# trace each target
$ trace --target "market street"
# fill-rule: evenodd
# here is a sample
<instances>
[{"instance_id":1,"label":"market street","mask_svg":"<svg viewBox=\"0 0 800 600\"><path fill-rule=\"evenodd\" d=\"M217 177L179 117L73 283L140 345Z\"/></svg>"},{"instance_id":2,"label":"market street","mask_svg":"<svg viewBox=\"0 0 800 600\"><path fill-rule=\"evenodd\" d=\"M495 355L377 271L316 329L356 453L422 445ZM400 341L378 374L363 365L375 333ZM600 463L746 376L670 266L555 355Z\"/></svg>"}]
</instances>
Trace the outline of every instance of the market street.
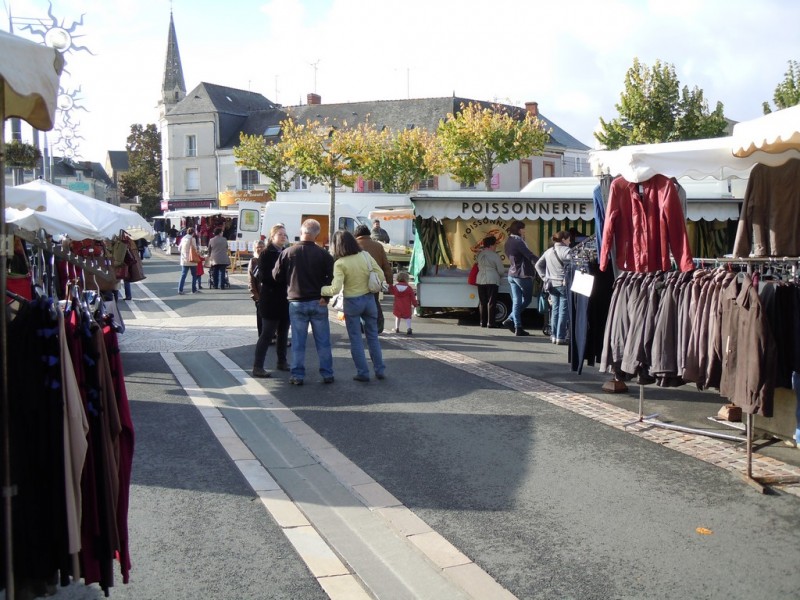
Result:
<instances>
[{"instance_id":1,"label":"market street","mask_svg":"<svg viewBox=\"0 0 800 600\"><path fill-rule=\"evenodd\" d=\"M413 336L382 335L387 380L356 383L344 326L331 322L336 383L322 386L312 344L308 347L306 386L289 386L287 373L274 371L274 353L268 353L269 380L250 378L256 334L254 305L248 298L245 274L231 274L232 288L177 296L178 258L155 251L145 263L147 279L133 286L133 302L120 302L127 328L120 341L136 433L130 517L131 582L123 586L118 575L111 598L505 598L796 598L800 582L800 489L791 485L763 495L742 480L744 452L729 442L634 424L637 389L612 397L599 389L607 378L588 366L580 376L570 372L564 347L553 346L541 333L518 339L503 330L484 330L465 317L415 319ZM700 413L715 414L720 397L684 389L646 389L648 406L677 421L698 422ZM776 444L759 451L754 460L754 473L800 474L798 449ZM102 598L100 589L75 586L58 592L57 598ZM391 304L383 304L389 324Z\"/></svg>"}]
</instances>

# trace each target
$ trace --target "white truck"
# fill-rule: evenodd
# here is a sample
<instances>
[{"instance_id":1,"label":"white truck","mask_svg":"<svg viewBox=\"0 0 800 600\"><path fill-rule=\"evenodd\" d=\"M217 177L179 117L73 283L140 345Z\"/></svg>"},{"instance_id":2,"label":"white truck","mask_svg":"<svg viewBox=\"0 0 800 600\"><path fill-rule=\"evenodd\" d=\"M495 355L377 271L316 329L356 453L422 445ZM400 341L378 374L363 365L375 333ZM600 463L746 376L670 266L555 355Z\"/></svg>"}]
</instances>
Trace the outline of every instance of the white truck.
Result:
<instances>
[{"instance_id":1,"label":"white truck","mask_svg":"<svg viewBox=\"0 0 800 600\"><path fill-rule=\"evenodd\" d=\"M340 204L354 209L356 215L369 219L369 215L374 212L390 211L394 209L411 209L410 195L404 194L371 193L361 192L337 192L336 196L337 212L337 218ZM413 242L413 228L409 219L381 219L381 227L387 231L392 245L412 246ZM298 191L296 192L278 192L275 202L284 203L312 203L329 204L330 198L328 192L314 192ZM371 220L368 224L372 228Z\"/></svg>"},{"instance_id":2,"label":"white truck","mask_svg":"<svg viewBox=\"0 0 800 600\"><path fill-rule=\"evenodd\" d=\"M372 215L381 220L381 225L390 236L390 244L385 246L390 260L397 270L403 268L408 264L414 239L410 196L398 194L342 193L336 195L336 229L345 229L353 233L360 224L372 229ZM283 223L286 227L290 244L299 241L300 224L307 218L313 218L319 221L322 227L322 232L318 242L328 246L329 220L329 197L328 193L279 192L276 200L264 203L256 202L239 202L237 239L246 242L249 249L257 239L268 237L270 228L277 223Z\"/></svg>"},{"instance_id":3,"label":"white truck","mask_svg":"<svg viewBox=\"0 0 800 600\"><path fill-rule=\"evenodd\" d=\"M329 203L305 202L284 202L276 200L265 203L251 202L239 202L239 224L237 239L248 242L248 246L258 239L267 239L272 226L278 223L283 224L286 229L289 243L294 243L300 241L300 227L303 221L311 218L321 222L321 233L317 242L326 247L329 243ZM336 202L336 229L345 229L353 233L358 225L371 225L368 216L359 214L354 207Z\"/></svg>"}]
</instances>

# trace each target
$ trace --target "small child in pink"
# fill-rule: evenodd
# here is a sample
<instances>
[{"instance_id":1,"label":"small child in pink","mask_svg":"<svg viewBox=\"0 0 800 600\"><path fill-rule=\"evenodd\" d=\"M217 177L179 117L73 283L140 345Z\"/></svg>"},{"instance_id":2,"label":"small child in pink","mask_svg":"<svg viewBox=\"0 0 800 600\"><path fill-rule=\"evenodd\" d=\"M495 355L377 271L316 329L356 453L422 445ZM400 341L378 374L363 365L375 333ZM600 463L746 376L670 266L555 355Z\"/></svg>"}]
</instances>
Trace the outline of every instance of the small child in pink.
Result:
<instances>
[{"instance_id":1,"label":"small child in pink","mask_svg":"<svg viewBox=\"0 0 800 600\"><path fill-rule=\"evenodd\" d=\"M418 306L418 301L415 292L408 283L408 272L401 271L396 275L397 283L391 286L390 291L394 298L393 314L395 317L395 333L399 333L400 329L401 319L405 319L407 326L406 335L412 335L411 321L414 307Z\"/></svg>"}]
</instances>

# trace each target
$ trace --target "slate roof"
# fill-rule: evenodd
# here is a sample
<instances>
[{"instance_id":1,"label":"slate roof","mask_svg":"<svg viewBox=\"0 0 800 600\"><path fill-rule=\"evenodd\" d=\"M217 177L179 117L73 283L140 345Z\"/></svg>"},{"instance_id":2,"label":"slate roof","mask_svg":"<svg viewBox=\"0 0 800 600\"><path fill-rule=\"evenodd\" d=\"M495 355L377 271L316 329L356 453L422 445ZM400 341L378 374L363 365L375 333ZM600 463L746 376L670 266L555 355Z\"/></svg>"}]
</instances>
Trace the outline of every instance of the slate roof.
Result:
<instances>
[{"instance_id":1,"label":"slate roof","mask_svg":"<svg viewBox=\"0 0 800 600\"><path fill-rule=\"evenodd\" d=\"M52 169L54 177L75 177L77 172L81 171L85 177L101 181L109 186L113 183L104 168L100 163L87 161L73 161L54 156Z\"/></svg>"},{"instance_id":2,"label":"slate roof","mask_svg":"<svg viewBox=\"0 0 800 600\"><path fill-rule=\"evenodd\" d=\"M269 126L278 124L289 115L299 122L328 120L332 125L345 123L349 128L369 120L379 129L386 127L396 131L412 126L419 127L435 132L440 121L451 113L457 113L463 105L473 102L488 107L495 103L452 96L448 97L354 102L334 104L316 104L281 107L258 93L202 82L197 86L169 112L169 116L219 112L221 148L231 148L238 144L240 131L249 134L263 134ZM552 131L548 147L580 150L591 149L548 119L540 112L539 117ZM502 104L510 114L523 118L526 113L526 108Z\"/></svg>"},{"instance_id":3,"label":"slate roof","mask_svg":"<svg viewBox=\"0 0 800 600\"><path fill-rule=\"evenodd\" d=\"M433 132L437 129L439 121L445 119L447 114L459 112L462 104L466 105L472 102L487 107L498 104L459 97L434 98L357 102L337 104L317 104L288 107L285 110L300 122L328 119L329 124L345 123L349 126L360 124L368 119L379 129L385 126L396 131L410 126L421 127ZM581 150L591 149L553 123L543 114L539 113L539 119L545 122L552 131L548 146ZM523 118L527 109L514 106L500 104L512 115Z\"/></svg>"},{"instance_id":4,"label":"slate roof","mask_svg":"<svg viewBox=\"0 0 800 600\"><path fill-rule=\"evenodd\" d=\"M124 172L129 170L129 158L127 150L123 151L108 151L108 161L113 172Z\"/></svg>"}]
</instances>

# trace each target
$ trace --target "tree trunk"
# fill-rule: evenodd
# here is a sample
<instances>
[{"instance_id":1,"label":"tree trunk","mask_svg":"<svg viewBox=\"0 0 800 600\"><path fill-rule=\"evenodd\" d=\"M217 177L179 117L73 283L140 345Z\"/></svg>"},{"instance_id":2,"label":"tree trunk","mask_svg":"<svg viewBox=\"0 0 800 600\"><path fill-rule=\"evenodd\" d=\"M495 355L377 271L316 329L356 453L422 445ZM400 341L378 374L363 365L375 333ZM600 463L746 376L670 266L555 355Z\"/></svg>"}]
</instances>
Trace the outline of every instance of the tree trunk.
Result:
<instances>
[{"instance_id":1,"label":"tree trunk","mask_svg":"<svg viewBox=\"0 0 800 600\"><path fill-rule=\"evenodd\" d=\"M486 191L492 192L493 190L491 183L493 172L493 161L489 150L487 148L485 157L484 168L484 180Z\"/></svg>"},{"instance_id":2,"label":"tree trunk","mask_svg":"<svg viewBox=\"0 0 800 600\"><path fill-rule=\"evenodd\" d=\"M336 179L334 176L329 183L330 187L330 196L329 219L329 229L328 244L330 248L332 246L333 236L336 229L335 212L335 197Z\"/></svg>"}]
</instances>

